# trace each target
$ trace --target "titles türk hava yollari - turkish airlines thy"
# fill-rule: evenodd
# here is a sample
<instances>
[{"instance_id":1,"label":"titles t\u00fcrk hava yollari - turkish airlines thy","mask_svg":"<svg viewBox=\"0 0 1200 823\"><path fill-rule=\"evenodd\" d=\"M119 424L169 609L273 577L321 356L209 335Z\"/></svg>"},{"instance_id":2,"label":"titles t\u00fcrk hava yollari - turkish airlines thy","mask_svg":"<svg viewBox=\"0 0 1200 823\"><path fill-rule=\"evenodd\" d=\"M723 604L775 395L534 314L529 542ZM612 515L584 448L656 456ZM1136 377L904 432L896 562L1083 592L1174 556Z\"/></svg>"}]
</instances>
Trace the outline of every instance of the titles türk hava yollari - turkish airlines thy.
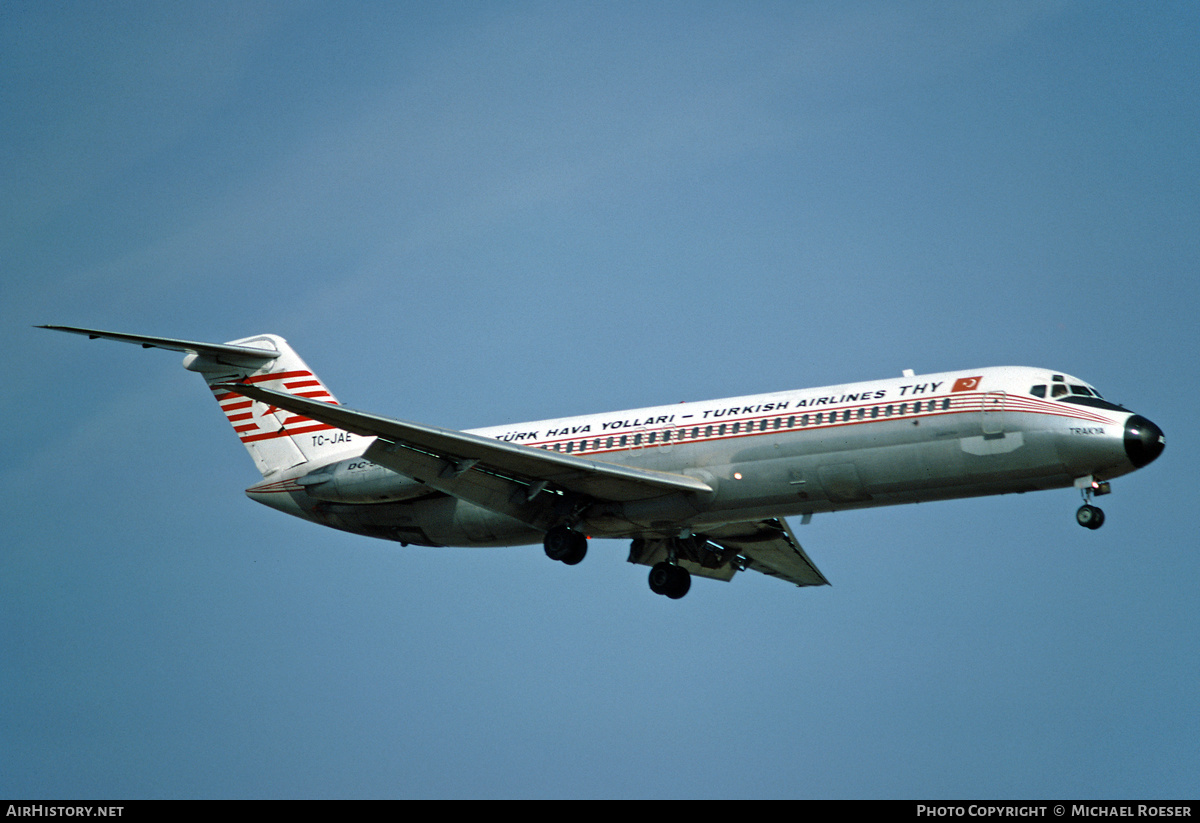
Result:
<instances>
[{"instance_id":1,"label":"titles t\u00fcrk hava yollari - turkish airlines thy","mask_svg":"<svg viewBox=\"0 0 1200 823\"><path fill-rule=\"evenodd\" d=\"M485 547L542 543L548 557L572 565L585 558L588 536L631 539L629 562L650 566L650 588L675 599L687 593L693 576L727 580L747 568L803 586L828 584L799 544L783 517L879 506L1067 487L1079 488L1085 501L1075 515L1080 525L1096 530L1105 518L1091 498L1110 492L1108 481L1151 463L1164 450L1164 434L1153 422L1101 397L1094 387L1072 376L1034 367L995 367L891 379L458 431L374 415L342 407L281 336L259 335L221 345L59 326L41 327L186 353L183 366L201 375L264 478L245 492L257 502L322 525L407 545Z\"/></svg>"}]
</instances>

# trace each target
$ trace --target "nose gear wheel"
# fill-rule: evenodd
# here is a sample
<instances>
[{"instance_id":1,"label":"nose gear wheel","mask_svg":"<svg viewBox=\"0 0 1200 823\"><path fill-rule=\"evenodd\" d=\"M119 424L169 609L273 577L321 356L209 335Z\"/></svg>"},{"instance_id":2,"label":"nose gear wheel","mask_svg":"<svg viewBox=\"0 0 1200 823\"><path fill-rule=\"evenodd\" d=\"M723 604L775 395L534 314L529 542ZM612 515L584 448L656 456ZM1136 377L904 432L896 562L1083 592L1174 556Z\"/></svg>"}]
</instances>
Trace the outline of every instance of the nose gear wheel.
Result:
<instances>
[{"instance_id":1,"label":"nose gear wheel","mask_svg":"<svg viewBox=\"0 0 1200 823\"><path fill-rule=\"evenodd\" d=\"M1099 528L1103 525L1105 517L1103 510L1095 506L1089 504L1085 504L1078 509L1076 515L1077 522L1083 527L1094 530Z\"/></svg>"}]
</instances>

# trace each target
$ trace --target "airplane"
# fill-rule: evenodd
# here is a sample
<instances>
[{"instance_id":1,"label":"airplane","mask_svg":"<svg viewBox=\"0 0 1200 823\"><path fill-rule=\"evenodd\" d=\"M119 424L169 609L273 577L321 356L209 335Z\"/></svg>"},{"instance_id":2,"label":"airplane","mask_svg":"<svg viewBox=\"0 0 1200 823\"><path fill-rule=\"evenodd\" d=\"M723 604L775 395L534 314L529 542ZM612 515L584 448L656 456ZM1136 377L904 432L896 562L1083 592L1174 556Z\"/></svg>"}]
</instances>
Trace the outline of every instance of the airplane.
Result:
<instances>
[{"instance_id":1,"label":"airplane","mask_svg":"<svg viewBox=\"0 0 1200 823\"><path fill-rule=\"evenodd\" d=\"M784 518L889 505L1073 487L1083 494L1076 522L1089 529L1099 529L1105 517L1092 498L1111 492L1110 480L1152 463L1166 447L1163 431L1148 419L1103 398L1092 385L1062 372L1033 367L994 367L918 375L907 369L897 378L457 431L353 410L340 403L281 336L265 334L217 344L62 326L38 327L185 353L183 367L200 374L263 477L244 491L251 499L289 514L346 532L423 546L499 547L541 543L548 558L573 566L583 560L591 537L630 539L628 562L648 566L651 591L675 600L689 592L692 576L728 581L739 571L754 570L801 587L829 584L801 546Z\"/></svg>"}]
</instances>

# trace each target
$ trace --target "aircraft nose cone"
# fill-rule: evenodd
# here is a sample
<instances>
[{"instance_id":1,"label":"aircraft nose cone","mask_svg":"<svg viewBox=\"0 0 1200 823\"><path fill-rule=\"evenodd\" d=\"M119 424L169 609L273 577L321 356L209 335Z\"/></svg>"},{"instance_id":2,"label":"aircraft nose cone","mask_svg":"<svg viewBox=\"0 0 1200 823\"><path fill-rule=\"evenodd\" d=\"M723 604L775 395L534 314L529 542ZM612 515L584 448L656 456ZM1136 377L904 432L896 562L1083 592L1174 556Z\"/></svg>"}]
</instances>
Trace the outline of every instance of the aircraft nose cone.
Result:
<instances>
[{"instance_id":1,"label":"aircraft nose cone","mask_svg":"<svg viewBox=\"0 0 1200 823\"><path fill-rule=\"evenodd\" d=\"M1165 446L1165 436L1161 429L1151 421L1139 415L1133 415L1126 421L1124 443L1127 455L1134 466L1140 468L1155 460L1162 452Z\"/></svg>"}]
</instances>

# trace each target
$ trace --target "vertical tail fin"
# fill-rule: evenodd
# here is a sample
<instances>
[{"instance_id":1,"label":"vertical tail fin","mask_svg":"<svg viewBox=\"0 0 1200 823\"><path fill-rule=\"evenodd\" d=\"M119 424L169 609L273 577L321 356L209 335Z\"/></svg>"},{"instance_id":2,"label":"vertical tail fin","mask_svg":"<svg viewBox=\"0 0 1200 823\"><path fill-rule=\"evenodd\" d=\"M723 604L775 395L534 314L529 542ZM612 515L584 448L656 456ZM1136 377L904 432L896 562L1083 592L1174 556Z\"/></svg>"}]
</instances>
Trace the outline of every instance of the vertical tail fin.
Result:
<instances>
[{"instance_id":1,"label":"vertical tail fin","mask_svg":"<svg viewBox=\"0 0 1200 823\"><path fill-rule=\"evenodd\" d=\"M129 334L66 326L40 326L48 329L135 344L147 348L159 348L186 353L183 363L186 368L202 375L210 387L220 383L239 382L262 384L271 389L336 404L334 397L282 337L266 334L220 344ZM362 450L362 438L321 423L222 390L212 389L224 413L264 477L306 462L327 463Z\"/></svg>"},{"instance_id":2,"label":"vertical tail fin","mask_svg":"<svg viewBox=\"0 0 1200 823\"><path fill-rule=\"evenodd\" d=\"M343 453L362 449L358 437L325 424L213 387L219 383L244 382L337 405L336 398L281 336L266 334L234 341L224 345L272 352L273 357L251 365L230 364L229 358L215 358L204 353L189 354L184 361L185 368L198 372L203 376L231 425L264 477L303 463L326 463Z\"/></svg>"}]
</instances>

